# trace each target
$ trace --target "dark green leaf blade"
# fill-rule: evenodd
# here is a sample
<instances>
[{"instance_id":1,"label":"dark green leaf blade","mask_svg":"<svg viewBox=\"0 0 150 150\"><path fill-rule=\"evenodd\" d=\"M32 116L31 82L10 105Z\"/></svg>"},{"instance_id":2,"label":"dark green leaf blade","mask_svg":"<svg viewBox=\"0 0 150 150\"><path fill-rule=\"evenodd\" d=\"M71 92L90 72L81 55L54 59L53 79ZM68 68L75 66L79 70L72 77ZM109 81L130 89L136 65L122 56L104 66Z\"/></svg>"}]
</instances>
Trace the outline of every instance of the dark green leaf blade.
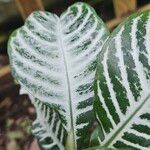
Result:
<instances>
[{"instance_id":1,"label":"dark green leaf blade","mask_svg":"<svg viewBox=\"0 0 150 150\"><path fill-rule=\"evenodd\" d=\"M103 130L103 134L105 138L100 140L100 145L105 147L112 148L119 148L117 149L128 147L126 148L133 149L148 150L150 147L150 136L149 132L150 128L150 118L149 120L150 112L150 11L145 11L145 12L132 15L117 27L105 44L100 54L98 64L96 76L95 87L95 101L94 107L99 124ZM142 116L148 116L143 118Z\"/></svg>"}]
</instances>

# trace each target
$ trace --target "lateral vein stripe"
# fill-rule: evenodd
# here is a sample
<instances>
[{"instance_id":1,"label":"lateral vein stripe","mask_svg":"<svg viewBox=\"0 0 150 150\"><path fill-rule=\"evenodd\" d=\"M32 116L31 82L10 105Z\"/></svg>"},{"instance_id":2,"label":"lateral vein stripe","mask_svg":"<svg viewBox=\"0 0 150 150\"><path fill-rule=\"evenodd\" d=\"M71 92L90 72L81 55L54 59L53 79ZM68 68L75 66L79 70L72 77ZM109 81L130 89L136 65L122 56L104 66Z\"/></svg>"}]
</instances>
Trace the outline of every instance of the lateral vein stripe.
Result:
<instances>
[{"instance_id":1,"label":"lateral vein stripe","mask_svg":"<svg viewBox=\"0 0 150 150\"><path fill-rule=\"evenodd\" d=\"M42 61L46 59L48 59L48 58L42 55L37 54L37 52L36 51L32 49L30 45L25 44L25 41L23 41L23 38L18 38L18 42L20 43L21 47L21 48L25 48L26 50L26 52L30 52L31 54L31 56L35 56L38 60L42 60ZM51 66L53 65L52 61L51 63L49 62L45 62ZM57 65L56 61L55 64ZM20 35L17 36L20 37ZM29 59L28 60L29 62Z\"/></svg>"},{"instance_id":2,"label":"lateral vein stripe","mask_svg":"<svg viewBox=\"0 0 150 150\"><path fill-rule=\"evenodd\" d=\"M42 16L47 20L51 22L55 23L55 21L54 19L53 21L54 17L51 17L45 14L44 12L40 11L39 12L41 15Z\"/></svg>"},{"instance_id":3,"label":"lateral vein stripe","mask_svg":"<svg viewBox=\"0 0 150 150\"><path fill-rule=\"evenodd\" d=\"M109 118L111 123L113 126L114 129L116 127L116 125L107 107L105 103L105 101L102 95L101 90L99 86L99 81L100 83L99 79L97 82L98 94L99 97L103 106L103 107L107 113L108 117ZM104 129L104 131L105 131L105 130Z\"/></svg>"},{"instance_id":4,"label":"lateral vein stripe","mask_svg":"<svg viewBox=\"0 0 150 150\"><path fill-rule=\"evenodd\" d=\"M101 121L100 120L98 114L96 112L96 117L101 126L101 127L105 138L107 135L107 133L105 131Z\"/></svg>"},{"instance_id":5,"label":"lateral vein stripe","mask_svg":"<svg viewBox=\"0 0 150 150\"><path fill-rule=\"evenodd\" d=\"M82 11L81 6L77 6L78 12L77 16L73 18L75 19L69 21L71 22L66 25L63 25L62 28L63 30L67 30L69 27L70 26L71 26L78 20L82 13ZM63 18L65 18L67 14L63 15L65 14L61 15L60 19L61 21L65 19ZM70 8L69 7L69 9L70 9ZM63 29L63 27L64 27L64 28Z\"/></svg>"},{"instance_id":6,"label":"lateral vein stripe","mask_svg":"<svg viewBox=\"0 0 150 150\"><path fill-rule=\"evenodd\" d=\"M22 29L27 32L30 37L34 38L34 40L38 41L38 42L43 44L46 45L50 46L55 47L58 49L56 41L55 44L50 43L50 42L43 39L36 35L29 29L25 26L24 25Z\"/></svg>"},{"instance_id":7,"label":"lateral vein stripe","mask_svg":"<svg viewBox=\"0 0 150 150\"><path fill-rule=\"evenodd\" d=\"M143 147L138 144L135 144L134 142L134 144L129 141L128 141L124 139L119 140L121 141L127 145L137 148L141 150L149 150L149 148Z\"/></svg>"},{"instance_id":8,"label":"lateral vein stripe","mask_svg":"<svg viewBox=\"0 0 150 150\"><path fill-rule=\"evenodd\" d=\"M74 43L67 46L68 48L68 50L70 50L74 49L80 45L89 38L92 33L96 30L98 22L96 19L92 28L90 28L90 29L86 35L86 38L84 33L82 36L82 33L79 39ZM70 40L66 37L67 39L64 40L66 41Z\"/></svg>"},{"instance_id":9,"label":"lateral vein stripe","mask_svg":"<svg viewBox=\"0 0 150 150\"><path fill-rule=\"evenodd\" d=\"M140 18L141 17L137 17L137 18L133 20L133 23L131 31L131 42L132 54L135 66L135 69L138 75L142 89L142 91L147 93L148 89L148 85L147 84L145 75L142 64L139 62L139 49L137 41L136 33L137 31L137 27L138 21ZM145 94L143 93L141 94L144 94L140 96L142 96Z\"/></svg>"},{"instance_id":10,"label":"lateral vein stripe","mask_svg":"<svg viewBox=\"0 0 150 150\"><path fill-rule=\"evenodd\" d=\"M79 60L83 60L83 57L86 55L91 53L92 49L96 50L95 49L94 47L98 42L102 41L100 40L104 34L104 29L103 27L100 31L100 32L96 37L94 40L93 42L92 40L92 44L87 48L88 50L80 54L79 57L73 59L72 63L75 63L79 61Z\"/></svg>"},{"instance_id":11,"label":"lateral vein stripe","mask_svg":"<svg viewBox=\"0 0 150 150\"><path fill-rule=\"evenodd\" d=\"M116 98L116 94L113 89L113 83L112 85L108 70L108 66L107 62L108 56L108 50L110 49L107 48L106 52L105 52L103 61L102 61L104 72L103 71L104 76L106 79L106 81L110 95L114 106L115 106L116 110L117 115L118 113L119 118L122 118L123 116L118 103ZM115 125L115 121L113 124Z\"/></svg>"},{"instance_id":12,"label":"lateral vein stripe","mask_svg":"<svg viewBox=\"0 0 150 150\"><path fill-rule=\"evenodd\" d=\"M128 132L129 133L131 133L139 137L142 137L150 140L150 135L140 132L138 132L138 131L133 129L129 129Z\"/></svg>"},{"instance_id":13,"label":"lateral vein stripe","mask_svg":"<svg viewBox=\"0 0 150 150\"><path fill-rule=\"evenodd\" d=\"M36 24L38 28L39 30L39 28L45 30L43 31L47 32L51 34L53 34L55 33L51 31L50 33L50 30L49 30L39 22L38 21L33 15L33 13L32 15L31 13L30 20L32 20L32 24L33 22L35 26Z\"/></svg>"},{"instance_id":14,"label":"lateral vein stripe","mask_svg":"<svg viewBox=\"0 0 150 150\"><path fill-rule=\"evenodd\" d=\"M78 30L75 30L66 36L67 40L68 39L75 35L76 34L77 34L82 31L80 30L83 29L89 18L91 14L89 11L89 7L88 9L87 7L88 13L84 19L83 23L76 29Z\"/></svg>"},{"instance_id":15,"label":"lateral vein stripe","mask_svg":"<svg viewBox=\"0 0 150 150\"><path fill-rule=\"evenodd\" d=\"M124 26L123 26L117 35L115 39L115 43L116 49L117 50L116 55L119 60L118 64L120 69L122 80L121 84L122 82L122 84L125 88L127 92L127 97L129 101L130 107L131 105L135 100L134 99L134 97L132 93L129 85L127 72L126 69L124 62L124 60L123 55L121 41L122 43L121 37L122 33L124 30Z\"/></svg>"}]
</instances>

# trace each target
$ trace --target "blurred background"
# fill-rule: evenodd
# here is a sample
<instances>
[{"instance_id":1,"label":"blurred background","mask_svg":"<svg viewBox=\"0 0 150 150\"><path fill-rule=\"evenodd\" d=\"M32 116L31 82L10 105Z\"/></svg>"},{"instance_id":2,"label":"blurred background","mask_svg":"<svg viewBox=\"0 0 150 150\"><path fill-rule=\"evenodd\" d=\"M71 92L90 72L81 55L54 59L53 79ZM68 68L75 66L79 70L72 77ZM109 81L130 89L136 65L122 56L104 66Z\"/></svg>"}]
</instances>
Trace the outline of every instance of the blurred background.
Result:
<instances>
[{"instance_id":1,"label":"blurred background","mask_svg":"<svg viewBox=\"0 0 150 150\"><path fill-rule=\"evenodd\" d=\"M27 95L19 95L19 85L15 84L10 72L9 63L7 53L7 44L9 36L13 31L24 24L24 19L34 10L46 10L59 15L65 10L72 4L79 0L0 0L0 150L38 150L37 146L36 141L31 133L31 127L32 121L36 118L35 110L29 99ZM139 11L150 10L150 0L84 0L81 2L85 2L93 6L97 13L104 21L107 25L111 32L124 18L125 18L131 14L131 13Z\"/></svg>"}]
</instances>

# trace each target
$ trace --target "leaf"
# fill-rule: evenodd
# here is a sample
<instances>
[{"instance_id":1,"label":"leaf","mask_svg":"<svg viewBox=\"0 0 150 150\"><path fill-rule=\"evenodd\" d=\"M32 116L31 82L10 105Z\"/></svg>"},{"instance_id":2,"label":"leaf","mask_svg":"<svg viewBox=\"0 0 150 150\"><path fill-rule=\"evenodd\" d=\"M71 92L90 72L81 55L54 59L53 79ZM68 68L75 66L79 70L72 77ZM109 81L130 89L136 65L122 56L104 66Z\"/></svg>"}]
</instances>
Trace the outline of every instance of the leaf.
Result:
<instances>
[{"instance_id":1,"label":"leaf","mask_svg":"<svg viewBox=\"0 0 150 150\"><path fill-rule=\"evenodd\" d=\"M101 128L99 127L101 126L97 126L93 132L92 133L90 141L90 147L93 147L95 145L99 145L99 139L100 141L99 136L102 135L102 131L103 132Z\"/></svg>"},{"instance_id":2,"label":"leaf","mask_svg":"<svg viewBox=\"0 0 150 150\"><path fill-rule=\"evenodd\" d=\"M124 148L146 150L150 149L150 10L142 13L138 13L131 16L118 26L115 31L111 34L109 38L105 44L102 50L99 58L95 84L95 98L94 107L99 124L102 129L103 133L99 137L100 141L100 145L109 148Z\"/></svg>"},{"instance_id":3,"label":"leaf","mask_svg":"<svg viewBox=\"0 0 150 150\"><path fill-rule=\"evenodd\" d=\"M47 113L43 110L45 106L50 111L56 111L63 119L62 123L69 137L73 131L73 137L74 149L80 149L88 146L89 142L85 141L90 134L89 130L95 120L93 109L93 84L97 59L97 54L100 52L103 45L109 35L109 32L102 21L91 7L83 3L76 3L70 7L59 17L48 12L42 12L40 11L32 13L26 21L25 25L13 33L8 44L8 50L13 76L27 92L29 95L33 96L41 102L39 107L39 103L35 104L40 114L36 122L36 128L42 129L44 130L35 134L41 138L43 133L52 136L52 132L47 130L51 126L55 127L56 126L47 120L46 119L47 129L43 126L45 125L44 121ZM54 117L55 113L49 113L49 117ZM54 141L54 143L58 146L60 140ZM52 143L48 141L44 145ZM44 120L39 121L41 116ZM64 148L60 147L58 148L62 150ZM67 136L65 136L66 140Z\"/></svg>"},{"instance_id":4,"label":"leaf","mask_svg":"<svg viewBox=\"0 0 150 150\"><path fill-rule=\"evenodd\" d=\"M65 138L67 135L66 129L64 127L62 123L63 121L61 118L60 114L55 110L50 107L49 104L45 103L42 102L37 99L34 99L34 103L33 103L36 108L37 114L37 119L34 121L33 125L33 129L32 131L33 133L38 139L42 149L46 150L47 149L64 149L65 139ZM32 96L32 100L33 102L33 98Z\"/></svg>"}]
</instances>

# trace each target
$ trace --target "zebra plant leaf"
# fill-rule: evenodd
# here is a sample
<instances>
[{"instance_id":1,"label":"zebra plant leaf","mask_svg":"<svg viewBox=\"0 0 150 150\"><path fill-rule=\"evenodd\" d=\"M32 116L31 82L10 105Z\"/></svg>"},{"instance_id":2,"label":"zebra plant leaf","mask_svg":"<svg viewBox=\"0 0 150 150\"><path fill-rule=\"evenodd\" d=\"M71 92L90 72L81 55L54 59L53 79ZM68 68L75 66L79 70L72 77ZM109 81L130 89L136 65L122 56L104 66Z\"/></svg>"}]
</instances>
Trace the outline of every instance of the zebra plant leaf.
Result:
<instances>
[{"instance_id":1,"label":"zebra plant leaf","mask_svg":"<svg viewBox=\"0 0 150 150\"><path fill-rule=\"evenodd\" d=\"M109 35L109 32L102 21L91 7L83 3L76 3L70 7L59 17L54 14L39 11L31 14L26 21L24 26L17 30L11 37L8 46L10 60L13 76L27 92L30 95L34 97L32 101L37 109L37 120L34 127L38 128L34 130L40 141L45 139L44 147L49 147L64 150L64 143L73 143L73 149L80 149L88 146L89 140L90 128L95 120L92 103L93 103L93 84L97 59L97 54L100 52L103 45ZM61 128L66 130L67 136L61 137L66 140L69 139L70 141L63 142L57 137L58 133L66 133L63 131L60 132ZM46 140L47 135L52 136L54 133L56 138L51 141ZM44 123L40 121L45 120ZM41 117L44 118L40 120Z\"/></svg>"},{"instance_id":2,"label":"zebra plant leaf","mask_svg":"<svg viewBox=\"0 0 150 150\"><path fill-rule=\"evenodd\" d=\"M41 149L45 149L43 150L50 149L64 149L65 142L65 138L67 135L66 129L64 128L60 115L58 111L52 108L51 107L49 104L41 102L40 100L36 99L32 100L37 112L37 117L35 121L34 120L32 129L33 128L32 132L39 140L39 145L41 145ZM42 135L41 133L42 131Z\"/></svg>"},{"instance_id":3,"label":"zebra plant leaf","mask_svg":"<svg viewBox=\"0 0 150 150\"><path fill-rule=\"evenodd\" d=\"M95 98L94 107L98 121L100 126L101 132L98 137L99 142L102 147L111 148L126 148L138 150L150 150L150 10L142 13L138 13L131 16L118 26L115 30L110 36L103 48L100 54L96 76L96 81L94 86L95 92Z\"/></svg>"}]
</instances>

